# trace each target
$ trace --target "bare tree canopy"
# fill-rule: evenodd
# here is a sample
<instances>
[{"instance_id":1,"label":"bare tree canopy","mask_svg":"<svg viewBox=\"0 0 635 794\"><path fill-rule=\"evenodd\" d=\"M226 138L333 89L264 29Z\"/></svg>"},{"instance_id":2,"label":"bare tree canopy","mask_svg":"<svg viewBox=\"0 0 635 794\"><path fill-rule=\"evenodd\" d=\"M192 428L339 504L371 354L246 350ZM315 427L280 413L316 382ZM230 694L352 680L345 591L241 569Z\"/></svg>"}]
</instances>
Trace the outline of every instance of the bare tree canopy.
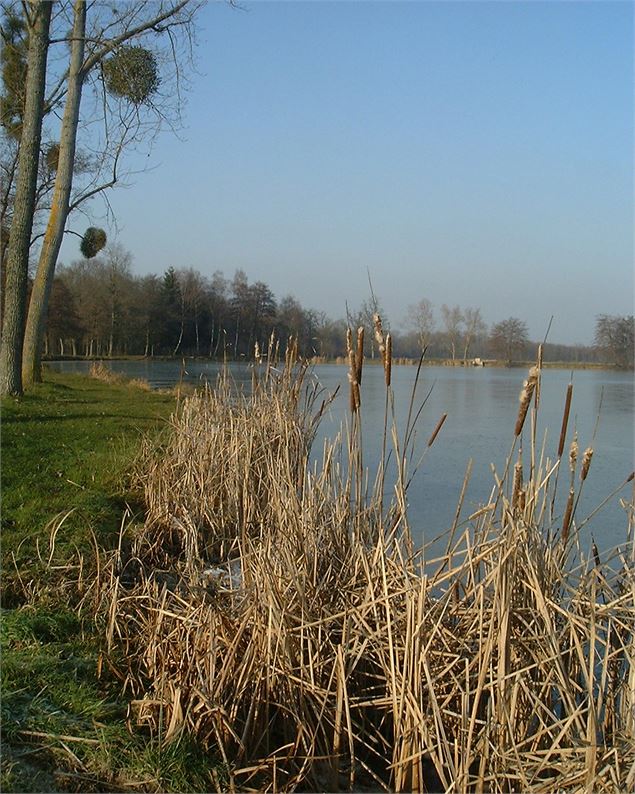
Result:
<instances>
[{"instance_id":1,"label":"bare tree canopy","mask_svg":"<svg viewBox=\"0 0 635 794\"><path fill-rule=\"evenodd\" d=\"M447 340L450 347L452 362L454 363L456 359L456 348L460 338L464 319L463 313L459 305L451 307L443 303L441 310L441 314Z\"/></svg>"},{"instance_id":2,"label":"bare tree canopy","mask_svg":"<svg viewBox=\"0 0 635 794\"><path fill-rule=\"evenodd\" d=\"M21 68L18 20L25 18L24 8L42 6L53 12L46 44L51 53L45 75L45 87L37 102L41 120L51 117L51 131L59 135L40 150L40 141L16 111L15 81L8 81L3 68L3 110L7 108L8 122L3 127L17 139L20 150L35 144L36 158L47 178L41 181L40 198L46 194L48 207L25 329L20 350L6 336L3 346L10 344L12 358L22 358L22 381L27 385L40 378L40 357L49 300L57 259L70 214L125 179L124 153L152 140L163 128L178 126L182 91L188 73L185 67L191 55L193 18L203 4L197 0L162 0L158 2L101 2L87 5L86 0L61 0L55 3L4 3L5 27L10 19L16 42L12 50L15 73ZM17 205L9 190L3 190L3 220L12 215L9 237L13 236ZM37 205L29 208L31 229L37 210ZM3 172L11 173L10 161L3 162ZM26 268L28 248L20 266ZM16 265L7 264L7 273ZM56 120L62 112L61 126ZM26 72L29 83L30 64Z\"/></svg>"},{"instance_id":3,"label":"bare tree canopy","mask_svg":"<svg viewBox=\"0 0 635 794\"><path fill-rule=\"evenodd\" d=\"M595 343L611 360L616 367L623 368L633 368L635 356L635 319L633 315L627 316L618 316L602 314L596 318Z\"/></svg>"},{"instance_id":4,"label":"bare tree canopy","mask_svg":"<svg viewBox=\"0 0 635 794\"><path fill-rule=\"evenodd\" d=\"M428 346L431 336L435 328L434 311L432 302L426 298L422 298L415 304L409 306L407 312L407 320L408 326L414 330L417 335L420 347L422 351Z\"/></svg>"},{"instance_id":5,"label":"bare tree canopy","mask_svg":"<svg viewBox=\"0 0 635 794\"><path fill-rule=\"evenodd\" d=\"M508 366L512 365L515 354L521 354L524 350L528 342L528 333L526 323L518 318L512 317L493 325L490 334L490 344L493 350L504 359Z\"/></svg>"}]
</instances>

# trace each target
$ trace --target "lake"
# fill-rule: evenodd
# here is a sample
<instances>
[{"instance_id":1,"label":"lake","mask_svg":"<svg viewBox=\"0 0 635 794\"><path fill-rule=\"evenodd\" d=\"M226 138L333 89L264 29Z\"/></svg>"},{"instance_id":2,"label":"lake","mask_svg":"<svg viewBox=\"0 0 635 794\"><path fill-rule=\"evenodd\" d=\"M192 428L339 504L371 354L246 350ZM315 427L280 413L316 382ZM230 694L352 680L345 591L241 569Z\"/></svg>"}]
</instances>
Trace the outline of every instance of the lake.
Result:
<instances>
[{"instance_id":1,"label":"lake","mask_svg":"<svg viewBox=\"0 0 635 794\"><path fill-rule=\"evenodd\" d=\"M487 502L494 482L491 465L501 474L511 449L518 406L518 396L527 373L525 369L443 367L425 366L421 371L415 402L417 408L428 396L418 422L414 459L419 458L442 413L449 414L433 446L427 451L408 491L410 524L416 541L431 540L452 524L468 461L474 461L461 517L466 517ZM545 438L545 455L554 460L556 456L567 384L573 380L573 397L564 458L576 429L581 457L587 445L595 448L589 475L584 485L576 515L578 525L625 479L634 468L634 383L632 373L603 370L543 370L537 438L540 446ZM106 362L113 370L131 378L144 378L154 387L170 387L181 381L192 383L215 380L221 365L202 361L188 361L184 370L179 362L144 360ZM373 472L381 454L385 399L384 375L381 366L365 365L362 386L362 420L365 463ZM315 365L310 376L330 394L340 385L340 392L327 411L314 446L314 457L320 454L324 438L334 436L349 419L347 367L335 365ZM582 527L581 538L585 547L592 535L602 550L624 544L628 517L618 498L633 499L633 482ZM394 366L392 379L396 420L402 439L417 370L413 365ZM60 372L87 372L91 362L67 361L47 364ZM251 367L246 364L231 364L232 374L237 382L251 382ZM569 478L567 462L561 471L559 491L566 496ZM528 449L529 416L524 431L526 449Z\"/></svg>"}]
</instances>

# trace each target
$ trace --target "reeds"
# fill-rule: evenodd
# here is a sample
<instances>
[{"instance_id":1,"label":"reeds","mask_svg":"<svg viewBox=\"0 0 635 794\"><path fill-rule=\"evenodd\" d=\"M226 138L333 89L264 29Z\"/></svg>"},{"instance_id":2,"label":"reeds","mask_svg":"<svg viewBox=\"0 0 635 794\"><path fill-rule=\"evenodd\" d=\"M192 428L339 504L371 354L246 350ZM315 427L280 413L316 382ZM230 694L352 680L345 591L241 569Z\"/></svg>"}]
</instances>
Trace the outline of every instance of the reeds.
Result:
<instances>
[{"instance_id":1,"label":"reeds","mask_svg":"<svg viewBox=\"0 0 635 794\"><path fill-rule=\"evenodd\" d=\"M102 362L98 361L91 364L89 371L89 376L94 379L113 385L125 385L145 391L150 391L151 387L147 380L139 378L128 378L120 373L116 373Z\"/></svg>"},{"instance_id":2,"label":"reeds","mask_svg":"<svg viewBox=\"0 0 635 794\"><path fill-rule=\"evenodd\" d=\"M304 370L291 354L278 374L269 369L250 395L237 394L225 378L215 388L185 399L163 446L148 453L142 475L148 509L147 524L113 566L109 637L121 652L138 719L170 741L186 730L224 757L232 788L243 791L335 790L454 791L625 791L635 787L635 553L627 545L610 561L565 562L575 525L572 503L557 540L545 522L557 467L541 457L524 482L521 459L499 479L492 500L463 524L457 522L446 554L434 561L411 556L403 497L381 510L382 493L353 501L339 441L326 444L321 466L309 466L309 451L320 409L315 391L305 398ZM351 386L361 384L361 343L349 337Z\"/></svg>"}]
</instances>

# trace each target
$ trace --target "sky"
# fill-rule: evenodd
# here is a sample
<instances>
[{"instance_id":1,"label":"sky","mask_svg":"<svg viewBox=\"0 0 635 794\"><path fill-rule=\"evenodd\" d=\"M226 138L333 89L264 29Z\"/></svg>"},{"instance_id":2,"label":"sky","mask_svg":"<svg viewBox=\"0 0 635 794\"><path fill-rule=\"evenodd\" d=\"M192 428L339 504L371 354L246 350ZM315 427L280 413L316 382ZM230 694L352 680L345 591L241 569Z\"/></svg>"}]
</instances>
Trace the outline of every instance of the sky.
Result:
<instances>
[{"instance_id":1,"label":"sky","mask_svg":"<svg viewBox=\"0 0 635 794\"><path fill-rule=\"evenodd\" d=\"M531 339L542 339L553 315L550 342L591 344L597 314L632 314L634 301L633 246L633 4L622 2L243 2L240 8L210 2L199 15L197 61L180 135L162 134L148 159L152 169L109 197L118 225L108 233L132 253L135 274L162 273L169 267L193 267L209 277L217 269L229 277L241 267L250 279L266 281L278 298L291 293L303 304L337 318L369 297L368 275L392 328L405 328L407 307L425 297L434 304L439 322L441 304L478 307L489 324L514 316L527 322ZM76 257L76 239L62 248L62 262Z\"/></svg>"}]
</instances>

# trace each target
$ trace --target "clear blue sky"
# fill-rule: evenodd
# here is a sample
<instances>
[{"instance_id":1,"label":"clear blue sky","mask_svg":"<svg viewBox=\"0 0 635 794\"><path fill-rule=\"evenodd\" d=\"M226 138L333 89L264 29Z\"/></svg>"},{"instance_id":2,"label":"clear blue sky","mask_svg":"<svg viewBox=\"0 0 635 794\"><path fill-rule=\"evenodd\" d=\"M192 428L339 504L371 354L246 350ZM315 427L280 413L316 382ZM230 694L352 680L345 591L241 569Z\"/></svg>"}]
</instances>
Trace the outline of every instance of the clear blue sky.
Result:
<instances>
[{"instance_id":1,"label":"clear blue sky","mask_svg":"<svg viewBox=\"0 0 635 794\"><path fill-rule=\"evenodd\" d=\"M427 296L437 307L444 303L480 307L488 323L516 315L527 322L533 339L543 335L551 315L555 315L551 341L591 343L596 313L633 314L633 5L629 2L286 2L244 2L242 11L217 2L207 6L200 15L198 67L186 109L183 141L164 134L151 155L156 169L138 177L133 187L110 194L119 223L118 240L133 253L135 273L162 272L169 266L191 266L208 275L220 268L229 276L242 267L251 280L265 280L278 297L288 293L336 318L368 296L367 272L393 326L401 325L407 305Z\"/></svg>"}]
</instances>

